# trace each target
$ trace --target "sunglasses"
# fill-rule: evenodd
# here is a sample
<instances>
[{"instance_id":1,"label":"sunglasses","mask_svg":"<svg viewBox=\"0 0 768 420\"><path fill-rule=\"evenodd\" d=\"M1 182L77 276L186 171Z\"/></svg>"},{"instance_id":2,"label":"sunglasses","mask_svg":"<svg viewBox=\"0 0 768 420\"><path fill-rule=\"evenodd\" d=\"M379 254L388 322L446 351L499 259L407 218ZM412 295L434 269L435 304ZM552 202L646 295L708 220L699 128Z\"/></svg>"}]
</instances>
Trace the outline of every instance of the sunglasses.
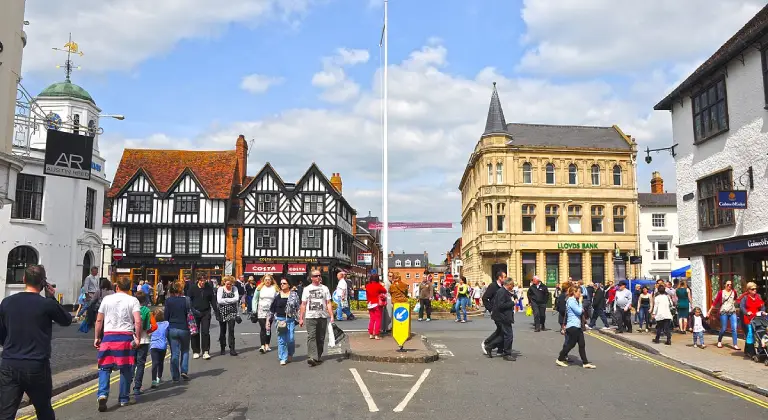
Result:
<instances>
[{"instance_id":1,"label":"sunglasses","mask_svg":"<svg viewBox=\"0 0 768 420\"><path fill-rule=\"evenodd\" d=\"M290 283L284 282L279 283L282 285L287 285Z\"/></svg>"},{"instance_id":2,"label":"sunglasses","mask_svg":"<svg viewBox=\"0 0 768 420\"><path fill-rule=\"evenodd\" d=\"M752 291L756 291L758 289L756 288L751 288L748 290Z\"/></svg>"},{"instance_id":3,"label":"sunglasses","mask_svg":"<svg viewBox=\"0 0 768 420\"><path fill-rule=\"evenodd\" d=\"M322 277L319 275L313 275L310 277Z\"/></svg>"}]
</instances>

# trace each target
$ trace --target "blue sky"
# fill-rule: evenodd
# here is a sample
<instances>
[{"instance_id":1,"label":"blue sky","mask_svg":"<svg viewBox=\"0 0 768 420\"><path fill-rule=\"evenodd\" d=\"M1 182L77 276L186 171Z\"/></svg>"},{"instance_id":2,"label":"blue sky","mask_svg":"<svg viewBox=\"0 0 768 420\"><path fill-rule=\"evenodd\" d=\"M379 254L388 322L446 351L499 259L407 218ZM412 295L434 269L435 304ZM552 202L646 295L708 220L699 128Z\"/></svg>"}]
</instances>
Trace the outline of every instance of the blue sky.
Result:
<instances>
[{"instance_id":1,"label":"blue sky","mask_svg":"<svg viewBox=\"0 0 768 420\"><path fill-rule=\"evenodd\" d=\"M327 173L340 172L345 182L344 194L360 213L380 215L380 52L378 45L382 21L381 2L366 0L232 0L226 3L201 0L162 3L143 0L72 0L64 4L27 3L29 46L25 49L23 85L34 94L64 75L53 67L65 58L50 51L65 44L69 31L86 55L76 61L82 68L72 79L90 92L104 112L126 114L126 121L104 120L101 142L109 173L114 171L124 147L209 149L232 148L239 133L256 142L249 160L249 174L253 175L269 160L284 179L297 180L313 160ZM434 262L460 235L460 199L457 188L465 163L482 130L493 81L497 80L508 121L620 126L635 137L642 148L668 146L671 140L669 114L652 111L652 106L763 6L760 1L714 0L645 1L576 0L391 0L390 5L390 211L394 221L453 221L456 227L449 231L394 232L392 250L411 252L429 251ZM669 156L656 155L653 167L641 166L639 189L647 192L651 170L661 170L670 191L675 191ZM240 86L248 75L268 83L248 92Z\"/></svg>"}]
</instances>

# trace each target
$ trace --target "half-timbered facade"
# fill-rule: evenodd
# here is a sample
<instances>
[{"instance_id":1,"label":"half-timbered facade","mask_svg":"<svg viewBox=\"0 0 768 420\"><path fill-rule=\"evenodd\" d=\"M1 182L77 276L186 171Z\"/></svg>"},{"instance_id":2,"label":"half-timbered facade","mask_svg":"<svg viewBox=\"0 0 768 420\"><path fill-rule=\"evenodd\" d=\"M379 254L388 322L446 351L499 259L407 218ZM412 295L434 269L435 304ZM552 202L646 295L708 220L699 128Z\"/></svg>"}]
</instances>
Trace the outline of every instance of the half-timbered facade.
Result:
<instances>
[{"instance_id":1,"label":"half-timbered facade","mask_svg":"<svg viewBox=\"0 0 768 420\"><path fill-rule=\"evenodd\" d=\"M286 183L268 162L243 190L240 196L244 202L243 223L243 258L246 273L257 275L269 273L303 276L310 270L316 267L322 271L326 279L335 282L335 270L350 267L354 237L352 225L355 212L342 195L341 177L335 172L330 180L313 163L297 183Z\"/></svg>"},{"instance_id":2,"label":"half-timbered facade","mask_svg":"<svg viewBox=\"0 0 768 420\"><path fill-rule=\"evenodd\" d=\"M235 194L240 188L244 179L244 168L238 168L246 159L237 155L246 152L244 139L239 139L238 150L209 152L205 151L146 150L125 149L109 195L112 200L112 246L123 251L124 258L115 265L117 275L130 275L135 282L142 279L154 282L161 280L165 282L192 276L194 271L206 270L213 278L222 276L230 250L228 244L228 224L231 215L237 215L239 201Z\"/></svg>"}]
</instances>

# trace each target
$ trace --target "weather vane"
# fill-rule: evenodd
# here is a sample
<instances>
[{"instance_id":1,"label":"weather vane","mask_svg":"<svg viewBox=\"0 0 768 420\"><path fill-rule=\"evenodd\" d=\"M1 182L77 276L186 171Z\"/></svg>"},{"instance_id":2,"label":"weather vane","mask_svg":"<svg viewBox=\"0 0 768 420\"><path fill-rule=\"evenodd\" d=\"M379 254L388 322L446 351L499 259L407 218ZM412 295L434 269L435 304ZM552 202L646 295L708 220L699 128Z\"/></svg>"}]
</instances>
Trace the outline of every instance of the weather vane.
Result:
<instances>
[{"instance_id":1,"label":"weather vane","mask_svg":"<svg viewBox=\"0 0 768 420\"><path fill-rule=\"evenodd\" d=\"M80 69L80 66L75 67L73 62L71 59L72 54L76 54L82 57L84 54L79 48L78 44L73 41L72 40L71 32L69 35L69 41L65 44L63 49L57 48L52 48L53 50L67 53L67 59L64 66L59 65L55 68L64 68L66 76L66 81L70 83L70 77L72 72L76 69Z\"/></svg>"}]
</instances>

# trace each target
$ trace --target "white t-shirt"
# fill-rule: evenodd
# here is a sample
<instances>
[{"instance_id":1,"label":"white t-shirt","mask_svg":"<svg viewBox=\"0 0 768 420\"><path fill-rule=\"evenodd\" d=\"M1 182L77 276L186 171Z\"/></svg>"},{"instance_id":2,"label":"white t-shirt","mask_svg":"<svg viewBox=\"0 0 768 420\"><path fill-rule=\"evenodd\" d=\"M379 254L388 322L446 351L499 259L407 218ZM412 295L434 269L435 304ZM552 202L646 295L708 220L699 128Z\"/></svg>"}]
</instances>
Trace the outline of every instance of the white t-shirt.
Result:
<instances>
[{"instance_id":1,"label":"white t-shirt","mask_svg":"<svg viewBox=\"0 0 768 420\"><path fill-rule=\"evenodd\" d=\"M140 305L138 300L134 297L124 293L114 293L103 298L98 311L99 313L104 314L104 332L134 332L134 313L140 313Z\"/></svg>"},{"instance_id":2,"label":"white t-shirt","mask_svg":"<svg viewBox=\"0 0 768 420\"><path fill-rule=\"evenodd\" d=\"M693 316L694 324L692 327L694 333L695 332L704 332L705 330L703 326L702 320L702 316Z\"/></svg>"},{"instance_id":3,"label":"white t-shirt","mask_svg":"<svg viewBox=\"0 0 768 420\"><path fill-rule=\"evenodd\" d=\"M302 298L302 303L306 302L306 311L305 318L327 318L328 316L327 306L331 299L329 289L323 284L317 286L310 284L303 289Z\"/></svg>"}]
</instances>

